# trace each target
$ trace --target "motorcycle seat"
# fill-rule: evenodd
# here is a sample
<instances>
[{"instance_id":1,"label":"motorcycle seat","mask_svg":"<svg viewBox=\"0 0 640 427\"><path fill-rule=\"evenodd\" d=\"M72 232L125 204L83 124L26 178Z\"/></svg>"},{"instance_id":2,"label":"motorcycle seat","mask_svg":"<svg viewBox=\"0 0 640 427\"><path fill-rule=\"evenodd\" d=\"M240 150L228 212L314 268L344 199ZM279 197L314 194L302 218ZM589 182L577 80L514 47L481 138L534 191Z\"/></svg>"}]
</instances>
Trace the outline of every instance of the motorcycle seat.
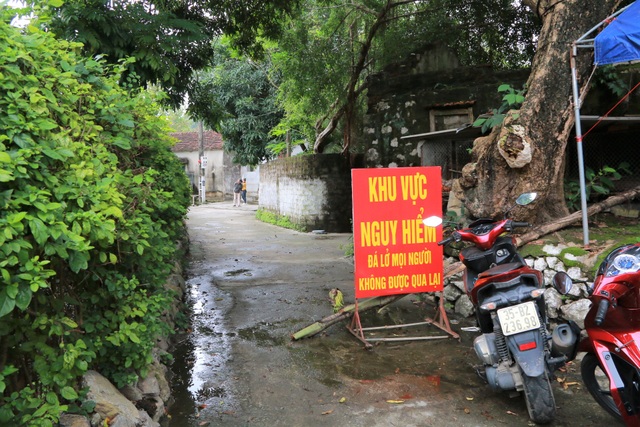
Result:
<instances>
[{"instance_id":1,"label":"motorcycle seat","mask_svg":"<svg viewBox=\"0 0 640 427\"><path fill-rule=\"evenodd\" d=\"M515 261L517 262L512 262L494 266L485 271L480 273L478 276L480 278L498 275L523 267L524 263L520 261Z\"/></svg>"}]
</instances>

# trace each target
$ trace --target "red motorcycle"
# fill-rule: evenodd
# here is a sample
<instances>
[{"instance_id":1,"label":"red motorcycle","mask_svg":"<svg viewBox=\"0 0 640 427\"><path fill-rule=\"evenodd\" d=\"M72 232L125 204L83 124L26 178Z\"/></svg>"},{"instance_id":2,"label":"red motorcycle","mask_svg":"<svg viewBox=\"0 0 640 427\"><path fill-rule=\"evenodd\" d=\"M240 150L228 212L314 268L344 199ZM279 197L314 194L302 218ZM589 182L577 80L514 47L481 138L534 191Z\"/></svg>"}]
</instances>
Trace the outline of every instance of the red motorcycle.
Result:
<instances>
[{"instance_id":1,"label":"red motorcycle","mask_svg":"<svg viewBox=\"0 0 640 427\"><path fill-rule=\"evenodd\" d=\"M581 363L581 375L585 386L600 406L615 417L624 421L627 426L640 426L640 243L621 246L615 249L607 256L599 267L593 285L589 290L592 305L585 319L584 324L588 337L579 343L578 351L587 352ZM573 280L565 273L557 273L554 277L554 286L562 294L569 292Z\"/></svg>"},{"instance_id":2,"label":"red motorcycle","mask_svg":"<svg viewBox=\"0 0 640 427\"><path fill-rule=\"evenodd\" d=\"M485 369L478 371L493 389L508 391L515 390L523 392L530 418L537 423L549 423L554 419L556 408L550 381L553 372L565 364L568 358L555 341L556 335L563 337L572 332L551 335L548 331L548 323L543 295L545 289L541 272L528 267L518 252L514 237L503 235L518 227L527 227L531 224L509 220L508 213L517 205L527 205L535 200L537 193L526 193L519 196L514 206L505 213L503 220L479 219L473 222L466 228L454 230L450 236L437 243L444 246L453 242L467 242L473 244L461 250L460 259L466 268L463 277L466 292L475 306L478 329L482 334L474 339L474 348ZM440 225L435 217L424 219L426 226Z\"/></svg>"}]
</instances>

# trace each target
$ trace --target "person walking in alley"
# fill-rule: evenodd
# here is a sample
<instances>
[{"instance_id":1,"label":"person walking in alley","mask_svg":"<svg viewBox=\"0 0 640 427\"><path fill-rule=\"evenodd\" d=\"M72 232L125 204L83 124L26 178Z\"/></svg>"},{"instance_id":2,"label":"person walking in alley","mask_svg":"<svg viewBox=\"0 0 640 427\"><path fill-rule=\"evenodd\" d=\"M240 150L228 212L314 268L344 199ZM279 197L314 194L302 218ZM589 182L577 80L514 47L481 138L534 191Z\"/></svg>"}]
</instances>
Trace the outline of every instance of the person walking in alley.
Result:
<instances>
[{"instance_id":1,"label":"person walking in alley","mask_svg":"<svg viewBox=\"0 0 640 427\"><path fill-rule=\"evenodd\" d=\"M234 199L233 206L235 207L239 207L241 202L242 183L241 179L239 179L235 182L233 192L234 190Z\"/></svg>"},{"instance_id":2,"label":"person walking in alley","mask_svg":"<svg viewBox=\"0 0 640 427\"><path fill-rule=\"evenodd\" d=\"M246 178L243 178L242 183L242 190L241 195L243 204L247 204L246 203L247 185Z\"/></svg>"}]
</instances>

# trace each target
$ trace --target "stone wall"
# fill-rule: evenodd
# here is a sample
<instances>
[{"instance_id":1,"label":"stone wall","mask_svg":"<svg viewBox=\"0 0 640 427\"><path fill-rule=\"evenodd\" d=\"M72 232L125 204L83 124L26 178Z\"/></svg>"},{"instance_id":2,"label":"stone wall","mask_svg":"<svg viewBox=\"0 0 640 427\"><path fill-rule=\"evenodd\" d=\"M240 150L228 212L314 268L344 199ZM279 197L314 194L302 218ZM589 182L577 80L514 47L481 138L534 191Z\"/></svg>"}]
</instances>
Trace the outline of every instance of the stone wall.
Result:
<instances>
[{"instance_id":1,"label":"stone wall","mask_svg":"<svg viewBox=\"0 0 640 427\"><path fill-rule=\"evenodd\" d=\"M351 232L352 203L351 198L351 177L349 160L339 154L320 154L316 155L303 155L278 159L260 166L259 208L287 218L306 231L320 229L329 232Z\"/></svg>"},{"instance_id":2,"label":"stone wall","mask_svg":"<svg viewBox=\"0 0 640 427\"><path fill-rule=\"evenodd\" d=\"M451 58L451 53L441 46L432 46L423 52L414 54L404 62L389 67L383 71L370 77L368 93L368 110L365 118L364 139L367 167L421 166L421 145L425 143L426 139L405 137L446 129L458 128L460 120L470 124L478 116L500 106L502 95L496 91L501 84L509 84L516 89L521 89L528 77L530 70L498 71L488 67L462 67ZM448 123L457 116L459 120Z\"/></svg>"},{"instance_id":3,"label":"stone wall","mask_svg":"<svg viewBox=\"0 0 640 427\"><path fill-rule=\"evenodd\" d=\"M582 283L574 283L570 293L564 297L559 294L552 285L553 276L560 271L566 272L572 279L584 281L588 279L582 269L576 266L570 267L565 266L563 260L554 254L554 248L547 248L551 253L547 256L525 258L527 265L542 272L546 289L544 295L548 316L551 321L556 321L561 323L566 320L572 320L582 329L584 329L584 319L592 303L587 299L588 295L586 285ZM443 294L446 301L445 305L450 310L464 317L475 315L475 309L469 298L464 291L464 286L461 273L446 279ZM458 259L448 259L447 262L454 262ZM561 250L557 250L558 255Z\"/></svg>"}]
</instances>

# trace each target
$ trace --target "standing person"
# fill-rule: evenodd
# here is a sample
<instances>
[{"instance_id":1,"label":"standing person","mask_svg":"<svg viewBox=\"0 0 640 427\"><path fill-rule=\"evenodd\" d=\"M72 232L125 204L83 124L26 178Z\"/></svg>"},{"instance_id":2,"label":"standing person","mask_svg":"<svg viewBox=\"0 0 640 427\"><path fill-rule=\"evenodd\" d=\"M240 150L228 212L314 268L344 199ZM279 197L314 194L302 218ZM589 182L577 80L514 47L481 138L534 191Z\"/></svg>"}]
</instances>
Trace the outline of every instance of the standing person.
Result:
<instances>
[{"instance_id":1,"label":"standing person","mask_svg":"<svg viewBox=\"0 0 640 427\"><path fill-rule=\"evenodd\" d=\"M246 178L243 178L242 183L242 196L243 204L246 204L246 199L247 187Z\"/></svg>"},{"instance_id":2,"label":"standing person","mask_svg":"<svg viewBox=\"0 0 640 427\"><path fill-rule=\"evenodd\" d=\"M239 179L235 182L233 192L234 190L234 202L233 206L235 207L239 207L240 205L241 197L242 185L242 181Z\"/></svg>"}]
</instances>

